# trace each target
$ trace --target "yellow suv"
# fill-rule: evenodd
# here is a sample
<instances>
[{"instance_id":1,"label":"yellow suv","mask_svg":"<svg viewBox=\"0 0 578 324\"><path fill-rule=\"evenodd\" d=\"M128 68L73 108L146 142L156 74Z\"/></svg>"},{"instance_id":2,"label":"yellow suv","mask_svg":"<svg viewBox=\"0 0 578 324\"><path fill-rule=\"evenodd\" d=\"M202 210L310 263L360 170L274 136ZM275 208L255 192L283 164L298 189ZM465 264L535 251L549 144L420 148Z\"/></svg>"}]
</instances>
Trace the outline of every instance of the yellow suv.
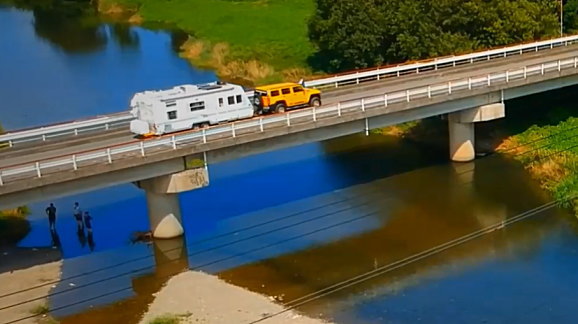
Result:
<instances>
[{"instance_id":1,"label":"yellow suv","mask_svg":"<svg viewBox=\"0 0 578 324\"><path fill-rule=\"evenodd\" d=\"M289 109L307 106L321 106L321 92L316 89L305 88L301 85L297 83L278 83L280 84L275 84L257 87L254 91L254 103L257 113L270 112L284 112Z\"/></svg>"}]
</instances>

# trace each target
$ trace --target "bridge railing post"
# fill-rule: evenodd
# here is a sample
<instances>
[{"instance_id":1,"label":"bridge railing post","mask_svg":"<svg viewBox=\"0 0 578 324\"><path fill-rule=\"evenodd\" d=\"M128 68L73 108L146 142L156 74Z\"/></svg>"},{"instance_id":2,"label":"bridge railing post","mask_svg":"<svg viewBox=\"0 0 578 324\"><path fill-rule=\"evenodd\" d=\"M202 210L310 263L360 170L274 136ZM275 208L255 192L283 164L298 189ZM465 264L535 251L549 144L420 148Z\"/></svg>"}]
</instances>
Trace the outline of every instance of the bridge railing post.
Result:
<instances>
[{"instance_id":1,"label":"bridge railing post","mask_svg":"<svg viewBox=\"0 0 578 324\"><path fill-rule=\"evenodd\" d=\"M338 116L341 117L341 104L339 101L337 104L337 108Z\"/></svg>"},{"instance_id":2,"label":"bridge railing post","mask_svg":"<svg viewBox=\"0 0 578 324\"><path fill-rule=\"evenodd\" d=\"M203 143L207 143L206 130L204 129L203 128L202 133Z\"/></svg>"},{"instance_id":3,"label":"bridge railing post","mask_svg":"<svg viewBox=\"0 0 578 324\"><path fill-rule=\"evenodd\" d=\"M527 66L524 66L523 76L525 80L527 77Z\"/></svg>"},{"instance_id":4,"label":"bridge railing post","mask_svg":"<svg viewBox=\"0 0 578 324\"><path fill-rule=\"evenodd\" d=\"M232 137L235 138L236 136L235 123L232 123L231 126L232 133Z\"/></svg>"},{"instance_id":5,"label":"bridge railing post","mask_svg":"<svg viewBox=\"0 0 578 324\"><path fill-rule=\"evenodd\" d=\"M172 146L175 151L176 149L176 137L173 135L171 138L172 142Z\"/></svg>"},{"instance_id":6,"label":"bridge railing post","mask_svg":"<svg viewBox=\"0 0 578 324\"><path fill-rule=\"evenodd\" d=\"M505 75L506 79L506 83L510 82L509 81L509 71L506 71L506 77Z\"/></svg>"},{"instance_id":7,"label":"bridge railing post","mask_svg":"<svg viewBox=\"0 0 578 324\"><path fill-rule=\"evenodd\" d=\"M448 94L451 94L452 93L451 89L452 91L452 83L450 80L448 83Z\"/></svg>"},{"instance_id":8,"label":"bridge railing post","mask_svg":"<svg viewBox=\"0 0 578 324\"><path fill-rule=\"evenodd\" d=\"M362 98L361 101L361 108L364 113L365 111L365 98Z\"/></svg>"},{"instance_id":9,"label":"bridge railing post","mask_svg":"<svg viewBox=\"0 0 578 324\"><path fill-rule=\"evenodd\" d=\"M468 79L468 89L471 90L472 88L472 80L470 76Z\"/></svg>"},{"instance_id":10,"label":"bridge railing post","mask_svg":"<svg viewBox=\"0 0 578 324\"><path fill-rule=\"evenodd\" d=\"M112 159L111 150L112 149L108 148L106 150L108 162L110 164L112 163Z\"/></svg>"},{"instance_id":11,"label":"bridge railing post","mask_svg":"<svg viewBox=\"0 0 578 324\"><path fill-rule=\"evenodd\" d=\"M4 184L2 177L2 172L0 169L0 186L3 186Z\"/></svg>"},{"instance_id":12,"label":"bridge railing post","mask_svg":"<svg viewBox=\"0 0 578 324\"><path fill-rule=\"evenodd\" d=\"M544 75L544 72L545 68L543 62L541 65L541 74Z\"/></svg>"},{"instance_id":13,"label":"bridge railing post","mask_svg":"<svg viewBox=\"0 0 578 324\"><path fill-rule=\"evenodd\" d=\"M558 60L557 65L558 70L560 73L561 69L561 60Z\"/></svg>"},{"instance_id":14,"label":"bridge railing post","mask_svg":"<svg viewBox=\"0 0 578 324\"><path fill-rule=\"evenodd\" d=\"M429 98L433 97L432 96L431 89L431 85L428 85L427 91L428 97Z\"/></svg>"},{"instance_id":15,"label":"bridge railing post","mask_svg":"<svg viewBox=\"0 0 578 324\"><path fill-rule=\"evenodd\" d=\"M312 109L313 111L313 120L315 123L317 119L316 118L316 108L314 105Z\"/></svg>"},{"instance_id":16,"label":"bridge railing post","mask_svg":"<svg viewBox=\"0 0 578 324\"><path fill-rule=\"evenodd\" d=\"M406 90L406 102L410 102L410 91L408 90Z\"/></svg>"},{"instance_id":17,"label":"bridge railing post","mask_svg":"<svg viewBox=\"0 0 578 324\"><path fill-rule=\"evenodd\" d=\"M290 121L290 113L286 113L286 116L287 126L291 126Z\"/></svg>"},{"instance_id":18,"label":"bridge railing post","mask_svg":"<svg viewBox=\"0 0 578 324\"><path fill-rule=\"evenodd\" d=\"M76 156L74 153L72 156L73 169L76 170L78 169L77 165Z\"/></svg>"},{"instance_id":19,"label":"bridge railing post","mask_svg":"<svg viewBox=\"0 0 578 324\"><path fill-rule=\"evenodd\" d=\"M574 57L574 68L578 68L578 57Z\"/></svg>"},{"instance_id":20,"label":"bridge railing post","mask_svg":"<svg viewBox=\"0 0 578 324\"><path fill-rule=\"evenodd\" d=\"M39 162L35 162L35 166L37 174L37 177L40 178L41 178L40 162L39 164Z\"/></svg>"},{"instance_id":21,"label":"bridge railing post","mask_svg":"<svg viewBox=\"0 0 578 324\"><path fill-rule=\"evenodd\" d=\"M140 146L141 156L145 157L143 156L145 156L144 146L144 142L142 141L140 142Z\"/></svg>"},{"instance_id":22,"label":"bridge railing post","mask_svg":"<svg viewBox=\"0 0 578 324\"><path fill-rule=\"evenodd\" d=\"M384 94L384 103L385 107L388 107L388 94Z\"/></svg>"},{"instance_id":23,"label":"bridge railing post","mask_svg":"<svg viewBox=\"0 0 578 324\"><path fill-rule=\"evenodd\" d=\"M259 120L260 131L263 132L264 130L263 122L263 118L262 116Z\"/></svg>"},{"instance_id":24,"label":"bridge railing post","mask_svg":"<svg viewBox=\"0 0 578 324\"><path fill-rule=\"evenodd\" d=\"M487 77L487 85L488 87L491 86L491 74L488 74Z\"/></svg>"}]
</instances>

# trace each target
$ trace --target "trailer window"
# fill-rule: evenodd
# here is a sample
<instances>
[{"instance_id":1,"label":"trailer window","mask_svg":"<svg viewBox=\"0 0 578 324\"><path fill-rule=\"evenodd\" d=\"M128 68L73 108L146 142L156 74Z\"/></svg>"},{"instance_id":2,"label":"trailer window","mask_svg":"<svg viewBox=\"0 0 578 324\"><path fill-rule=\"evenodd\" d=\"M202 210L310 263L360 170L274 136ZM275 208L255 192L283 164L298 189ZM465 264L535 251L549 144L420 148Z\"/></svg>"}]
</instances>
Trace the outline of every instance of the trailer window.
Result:
<instances>
[{"instance_id":1,"label":"trailer window","mask_svg":"<svg viewBox=\"0 0 578 324\"><path fill-rule=\"evenodd\" d=\"M228 99L228 104L231 105L235 104L235 100L234 96L229 96Z\"/></svg>"},{"instance_id":2,"label":"trailer window","mask_svg":"<svg viewBox=\"0 0 578 324\"><path fill-rule=\"evenodd\" d=\"M236 98L236 103L241 103L242 101L242 95L237 95Z\"/></svg>"},{"instance_id":3,"label":"trailer window","mask_svg":"<svg viewBox=\"0 0 578 324\"><path fill-rule=\"evenodd\" d=\"M177 111L169 111L168 113L167 111L168 119L171 120L177 119Z\"/></svg>"},{"instance_id":4,"label":"trailer window","mask_svg":"<svg viewBox=\"0 0 578 324\"><path fill-rule=\"evenodd\" d=\"M290 92L291 92L289 88L284 88L281 90L282 94L290 94Z\"/></svg>"},{"instance_id":5,"label":"trailer window","mask_svg":"<svg viewBox=\"0 0 578 324\"><path fill-rule=\"evenodd\" d=\"M201 110L205 109L205 105L204 101L199 101L201 102L196 102L190 103L190 110L193 111Z\"/></svg>"},{"instance_id":6,"label":"trailer window","mask_svg":"<svg viewBox=\"0 0 578 324\"><path fill-rule=\"evenodd\" d=\"M176 102L166 102L166 107L171 107L176 106Z\"/></svg>"},{"instance_id":7,"label":"trailer window","mask_svg":"<svg viewBox=\"0 0 578 324\"><path fill-rule=\"evenodd\" d=\"M223 98L218 98L218 101L219 107L222 107L224 103L224 102Z\"/></svg>"}]
</instances>

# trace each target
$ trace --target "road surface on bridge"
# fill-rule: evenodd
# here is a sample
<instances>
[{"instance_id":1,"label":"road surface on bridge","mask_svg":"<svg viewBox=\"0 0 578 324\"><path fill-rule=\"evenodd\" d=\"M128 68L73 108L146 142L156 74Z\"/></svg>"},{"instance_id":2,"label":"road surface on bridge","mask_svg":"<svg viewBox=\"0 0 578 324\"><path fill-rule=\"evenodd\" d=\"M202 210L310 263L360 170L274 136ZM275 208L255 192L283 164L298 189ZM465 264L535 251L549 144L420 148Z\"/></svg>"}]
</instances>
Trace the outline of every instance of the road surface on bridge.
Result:
<instances>
[{"instance_id":1,"label":"road surface on bridge","mask_svg":"<svg viewBox=\"0 0 578 324\"><path fill-rule=\"evenodd\" d=\"M486 61L460 66L450 69L422 72L400 77L365 83L332 90L326 90L323 94L323 104L326 105L358 98L379 95L384 93L419 87L434 83L452 81L450 80L484 75L495 72L515 68L526 65L538 64L542 62L563 59L574 56L578 54L578 45L571 46L544 51L527 53L498 60ZM83 136L66 136L55 141L29 147L16 147L0 151L0 168L47 159L60 156L112 146L136 140L134 136L128 129L121 129Z\"/></svg>"}]
</instances>

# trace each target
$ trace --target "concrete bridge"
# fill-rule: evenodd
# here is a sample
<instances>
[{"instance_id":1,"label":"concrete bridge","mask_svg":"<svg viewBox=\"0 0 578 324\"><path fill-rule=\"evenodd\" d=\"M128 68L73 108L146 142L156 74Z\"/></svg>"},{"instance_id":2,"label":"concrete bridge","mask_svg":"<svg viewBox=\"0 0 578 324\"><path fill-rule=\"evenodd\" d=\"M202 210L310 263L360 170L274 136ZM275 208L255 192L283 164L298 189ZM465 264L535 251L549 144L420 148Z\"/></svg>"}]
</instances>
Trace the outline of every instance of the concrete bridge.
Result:
<instances>
[{"instance_id":1,"label":"concrete bridge","mask_svg":"<svg viewBox=\"0 0 578 324\"><path fill-rule=\"evenodd\" d=\"M303 109L215 126L207 129L170 134L149 140L136 140L125 126L79 135L63 136L51 141L40 141L27 145L13 145L0 151L0 207L4 208L129 182L133 182L146 191L150 219L155 236L168 238L182 234L178 193L209 185L208 164L305 143L323 140L438 115L447 115L450 133L450 158L455 161L465 162L474 159L474 123L505 117L505 100L578 84L578 45L574 45L575 39L570 42L566 39L551 41L549 47L526 51L522 48L516 56L508 56L509 51L517 52L520 46L502 49L503 56L495 57L481 55L458 64L456 59L444 68L435 61L420 63L407 74L377 71L364 79L366 72L353 74L352 84L325 90L323 95L324 103L321 107ZM335 85L345 78L338 76ZM533 44L523 47L533 49Z\"/></svg>"}]
</instances>

